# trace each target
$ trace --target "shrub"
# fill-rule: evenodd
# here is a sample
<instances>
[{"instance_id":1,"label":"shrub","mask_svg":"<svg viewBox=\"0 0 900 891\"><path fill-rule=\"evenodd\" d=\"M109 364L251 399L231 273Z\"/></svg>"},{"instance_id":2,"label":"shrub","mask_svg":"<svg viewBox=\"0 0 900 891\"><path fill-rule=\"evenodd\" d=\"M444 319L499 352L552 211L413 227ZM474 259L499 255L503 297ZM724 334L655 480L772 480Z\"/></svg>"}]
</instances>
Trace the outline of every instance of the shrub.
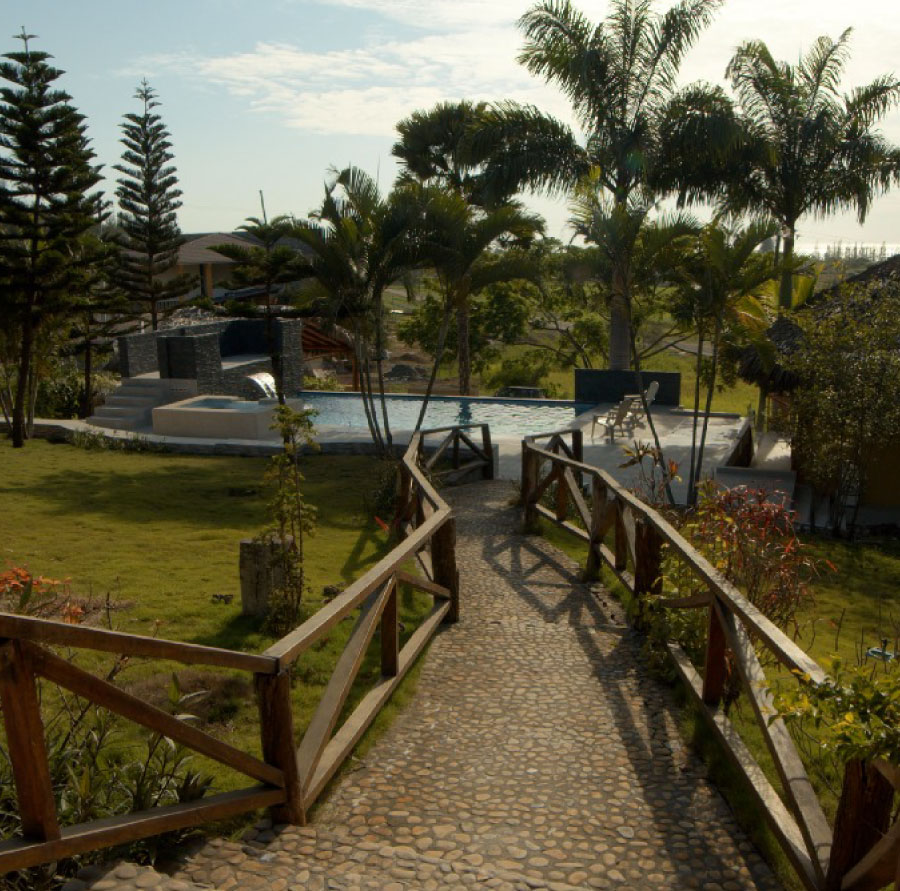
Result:
<instances>
[{"instance_id":1,"label":"shrub","mask_svg":"<svg viewBox=\"0 0 900 891\"><path fill-rule=\"evenodd\" d=\"M48 765L60 825L72 825L159 806L197 800L205 795L213 781L190 767L191 753L158 733L144 733L136 746L133 737L125 735L126 721L44 680L40 685ZM59 618L78 625L86 613L66 582L34 575L24 567L13 567L0 574L0 608L29 616ZM22 832L11 762L4 738L0 739L0 836L5 838ZM33 891L54 887L58 876L74 875L83 858L72 858L49 866L20 871L5 875L3 887L15 891ZM183 695L177 677L173 674L169 695L170 712L181 717L198 694ZM170 838L141 842L128 848L127 857L147 861L155 858L156 846L172 842ZM128 666L128 658L119 656L105 675L105 680L114 680Z\"/></svg>"},{"instance_id":2,"label":"shrub","mask_svg":"<svg viewBox=\"0 0 900 891\"><path fill-rule=\"evenodd\" d=\"M811 598L810 581L820 572L820 564L810 556L796 535L790 511L780 504L767 501L768 492L744 487L727 490L708 488L702 491L698 507L686 516L680 528L682 535L707 558L725 578L743 592L747 599L780 628L798 638L800 631L796 616L799 607ZM707 631L706 610L656 610L650 600L652 637L656 644L667 638L677 640L696 663L703 663ZM691 597L705 593L707 589L669 544L663 546L663 597ZM726 709L737 697L739 688L736 674L729 663L725 699Z\"/></svg>"}]
</instances>

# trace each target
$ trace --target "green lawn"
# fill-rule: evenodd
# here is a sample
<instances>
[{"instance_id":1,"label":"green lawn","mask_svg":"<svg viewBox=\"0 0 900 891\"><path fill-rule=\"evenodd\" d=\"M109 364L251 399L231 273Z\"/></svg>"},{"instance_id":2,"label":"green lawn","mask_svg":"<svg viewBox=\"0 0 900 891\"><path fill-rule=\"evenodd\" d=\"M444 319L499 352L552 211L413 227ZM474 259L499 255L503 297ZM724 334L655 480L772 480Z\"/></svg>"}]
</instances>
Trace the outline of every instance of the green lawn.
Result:
<instances>
[{"instance_id":1,"label":"green lawn","mask_svg":"<svg viewBox=\"0 0 900 891\"><path fill-rule=\"evenodd\" d=\"M256 534L266 525L266 492L261 482L266 462L262 459L93 451L37 440L18 451L0 442L0 568L24 564L36 575L69 579L73 595L101 602L111 593L113 627L119 630L256 652L273 642L257 621L240 616L238 541ZM304 460L306 499L318 508L318 530L305 544L310 611L321 606L323 585L353 581L388 551L389 544L366 506L383 468L375 458L312 456ZM165 705L171 672L176 671L184 690L207 689L211 695L190 709L209 723L211 732L243 749L259 753L258 724L250 675L188 667L134 659L118 680L153 704ZM295 726L298 736L308 722L354 621L351 616L301 658L296 666L294 692ZM430 598L404 590L401 599L401 619L409 635L430 606ZM377 635L347 706L358 700L380 673ZM247 783L241 777L205 762L221 789ZM110 661L85 653L79 661L97 672L105 671ZM215 594L233 595L230 603L212 601ZM95 623L104 620L102 611L89 618Z\"/></svg>"}]
</instances>

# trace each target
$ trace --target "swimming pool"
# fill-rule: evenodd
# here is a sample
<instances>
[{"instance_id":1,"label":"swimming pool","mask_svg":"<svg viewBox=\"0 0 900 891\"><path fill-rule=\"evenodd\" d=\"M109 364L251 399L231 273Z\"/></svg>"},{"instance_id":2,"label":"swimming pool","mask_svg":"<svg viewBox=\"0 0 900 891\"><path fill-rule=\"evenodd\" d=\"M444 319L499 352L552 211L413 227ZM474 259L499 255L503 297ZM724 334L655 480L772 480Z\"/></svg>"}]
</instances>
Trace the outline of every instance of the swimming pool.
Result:
<instances>
[{"instance_id":1,"label":"swimming pool","mask_svg":"<svg viewBox=\"0 0 900 891\"><path fill-rule=\"evenodd\" d=\"M578 414L590 409L593 405L561 400L530 400L475 397L432 396L429 402L423 426L427 428L464 424L489 423L493 435L521 437L530 434L546 432L568 426ZM333 427L368 430L361 398L358 393L342 393L315 391L303 391L297 398L318 412L313 423L318 427ZM386 397L390 425L393 430L413 430L424 398L420 395L392 394ZM381 416L380 401L376 398L380 422Z\"/></svg>"}]
</instances>

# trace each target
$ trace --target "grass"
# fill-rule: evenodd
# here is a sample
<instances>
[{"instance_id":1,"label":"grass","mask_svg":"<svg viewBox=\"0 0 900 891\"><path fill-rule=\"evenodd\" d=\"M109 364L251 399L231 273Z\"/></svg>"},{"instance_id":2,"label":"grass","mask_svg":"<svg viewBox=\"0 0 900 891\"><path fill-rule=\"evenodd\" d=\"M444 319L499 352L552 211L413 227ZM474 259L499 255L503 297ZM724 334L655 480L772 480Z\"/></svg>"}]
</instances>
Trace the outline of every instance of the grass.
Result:
<instances>
[{"instance_id":1,"label":"grass","mask_svg":"<svg viewBox=\"0 0 900 891\"><path fill-rule=\"evenodd\" d=\"M255 619L240 616L238 541L256 534L266 525L266 492L261 485L265 459L93 451L37 440L18 451L0 442L0 566L25 565L35 574L68 579L73 593L101 602L110 592L113 626L118 630L255 652L274 641ZM312 456L304 460L305 498L318 509L318 529L306 542L306 571L311 612L322 604L322 586L353 581L387 552L390 543L371 517L371 495L384 467L375 458ZM211 694L189 709L207 723L212 734L246 751L259 754L259 735L252 676L134 659L118 680L143 699L161 706L167 704L171 673L176 671L183 692L205 689ZM294 672L293 705L297 736L305 729L353 624L351 615L299 659ZM431 598L402 587L400 595L404 642L430 608ZM346 714L380 675L380 652L376 634L345 708ZM201 766L215 776L217 789L225 790L246 784L246 779L204 760ZM110 667L107 658L85 653L80 662L99 674ZM408 678L398 692L400 702L409 696L413 686ZM377 722L382 728L390 718L390 710ZM232 594L230 604L212 597Z\"/></svg>"}]
</instances>

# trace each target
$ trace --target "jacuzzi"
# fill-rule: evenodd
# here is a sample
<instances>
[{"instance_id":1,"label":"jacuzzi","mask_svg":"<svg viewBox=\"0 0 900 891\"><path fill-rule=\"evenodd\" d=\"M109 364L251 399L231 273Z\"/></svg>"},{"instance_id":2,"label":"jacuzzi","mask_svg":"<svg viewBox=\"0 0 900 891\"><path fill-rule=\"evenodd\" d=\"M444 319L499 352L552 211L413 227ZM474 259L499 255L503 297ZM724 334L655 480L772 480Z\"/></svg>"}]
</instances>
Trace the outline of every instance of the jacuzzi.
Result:
<instances>
[{"instance_id":1,"label":"jacuzzi","mask_svg":"<svg viewBox=\"0 0 900 891\"><path fill-rule=\"evenodd\" d=\"M277 406L277 399L266 399L251 401L225 395L202 395L152 409L152 426L154 434L182 437L255 440L273 439L278 436L271 429L274 411Z\"/></svg>"}]
</instances>

